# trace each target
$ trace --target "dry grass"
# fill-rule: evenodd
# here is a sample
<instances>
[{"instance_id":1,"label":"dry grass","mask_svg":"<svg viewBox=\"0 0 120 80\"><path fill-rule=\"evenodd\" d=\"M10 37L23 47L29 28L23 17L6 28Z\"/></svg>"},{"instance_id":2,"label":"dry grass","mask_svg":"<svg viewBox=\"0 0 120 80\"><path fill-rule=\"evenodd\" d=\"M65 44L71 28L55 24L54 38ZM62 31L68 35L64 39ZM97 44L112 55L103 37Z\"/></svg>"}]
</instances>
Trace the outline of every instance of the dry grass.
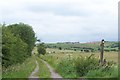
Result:
<instances>
[{"instance_id":1,"label":"dry grass","mask_svg":"<svg viewBox=\"0 0 120 80\"><path fill-rule=\"evenodd\" d=\"M57 56L60 60L60 58L69 57L67 56L72 55L73 58L76 58L81 56L85 57L86 56L90 56L91 54L95 54L95 57L98 58L99 58L100 54L100 52L92 52L94 53L88 52L89 53L77 51L67 50L63 50L53 49L49 49L48 47L47 52L53 52L53 51L56 53L46 54L49 55L53 56L57 58ZM117 63L118 63L118 52L104 52L104 59L106 59L108 61L113 61Z\"/></svg>"}]
</instances>

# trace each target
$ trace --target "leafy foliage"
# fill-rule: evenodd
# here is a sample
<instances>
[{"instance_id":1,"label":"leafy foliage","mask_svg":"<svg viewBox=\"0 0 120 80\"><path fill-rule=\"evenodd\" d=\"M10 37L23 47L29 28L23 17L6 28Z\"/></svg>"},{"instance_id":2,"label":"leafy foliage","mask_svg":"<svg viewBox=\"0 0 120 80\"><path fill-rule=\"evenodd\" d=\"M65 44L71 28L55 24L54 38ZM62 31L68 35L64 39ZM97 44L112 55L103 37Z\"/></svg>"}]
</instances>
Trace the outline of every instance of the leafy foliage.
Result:
<instances>
[{"instance_id":1,"label":"leafy foliage","mask_svg":"<svg viewBox=\"0 0 120 80\"><path fill-rule=\"evenodd\" d=\"M93 54L88 57L85 57L77 58L75 64L77 72L79 76L85 76L86 74L89 70L93 70L97 68L99 64L99 60L93 57Z\"/></svg>"},{"instance_id":2,"label":"leafy foliage","mask_svg":"<svg viewBox=\"0 0 120 80\"><path fill-rule=\"evenodd\" d=\"M15 36L19 36L21 40L28 44L28 51L30 56L32 50L34 46L35 40L36 42L35 34L31 26L27 25L28 24L18 23L20 24L16 24L10 25L8 26L8 30L9 28L14 35Z\"/></svg>"},{"instance_id":3,"label":"leafy foliage","mask_svg":"<svg viewBox=\"0 0 120 80\"><path fill-rule=\"evenodd\" d=\"M93 70L97 68L99 64L98 60L99 62L99 60L93 57L93 55L88 56L90 57L81 57L83 56L76 58L78 59L71 58L71 57L61 60L60 63L59 62L57 68L58 72L60 72L62 76L64 76L66 78L72 78L70 77L75 78L80 76L81 77L86 75L86 74L89 70ZM69 74L70 73L72 74Z\"/></svg>"},{"instance_id":4,"label":"leafy foliage","mask_svg":"<svg viewBox=\"0 0 120 80\"><path fill-rule=\"evenodd\" d=\"M2 27L2 65L3 67L7 67L13 65L13 64L22 63L27 57L31 55L31 52L35 42L34 30L33 32L32 28L28 25L26 25L22 23L18 24L16 24L5 26L4 24Z\"/></svg>"},{"instance_id":5,"label":"leafy foliage","mask_svg":"<svg viewBox=\"0 0 120 80\"><path fill-rule=\"evenodd\" d=\"M43 56L46 52L46 49L44 43L40 43L38 46L38 52L39 54L43 54Z\"/></svg>"},{"instance_id":6,"label":"leafy foliage","mask_svg":"<svg viewBox=\"0 0 120 80\"><path fill-rule=\"evenodd\" d=\"M64 59L59 62L61 63L58 63L57 68L57 70L63 77L68 78L76 78L78 76L77 73L76 69L75 68L75 60L73 59ZM67 74L67 75L66 76L66 74Z\"/></svg>"}]
</instances>

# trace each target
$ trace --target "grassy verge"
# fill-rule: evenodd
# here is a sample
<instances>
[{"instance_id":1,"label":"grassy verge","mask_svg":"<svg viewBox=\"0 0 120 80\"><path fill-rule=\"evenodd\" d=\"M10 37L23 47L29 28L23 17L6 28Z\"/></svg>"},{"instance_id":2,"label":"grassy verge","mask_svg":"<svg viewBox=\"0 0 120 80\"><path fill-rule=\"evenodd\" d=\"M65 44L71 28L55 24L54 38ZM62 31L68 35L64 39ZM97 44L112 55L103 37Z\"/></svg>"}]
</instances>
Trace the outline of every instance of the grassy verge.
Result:
<instances>
[{"instance_id":1,"label":"grassy verge","mask_svg":"<svg viewBox=\"0 0 120 80\"><path fill-rule=\"evenodd\" d=\"M22 64L18 64L7 68L8 69L3 69L3 72L2 77L5 78L28 78L36 66L35 61L34 57L35 58L33 55L32 57L31 57L27 59L26 58L26 62L25 60Z\"/></svg>"},{"instance_id":2,"label":"grassy verge","mask_svg":"<svg viewBox=\"0 0 120 80\"><path fill-rule=\"evenodd\" d=\"M39 65L39 73L37 75L41 78L51 78L51 74L47 66L42 62L40 58L36 57L37 60Z\"/></svg>"}]
</instances>

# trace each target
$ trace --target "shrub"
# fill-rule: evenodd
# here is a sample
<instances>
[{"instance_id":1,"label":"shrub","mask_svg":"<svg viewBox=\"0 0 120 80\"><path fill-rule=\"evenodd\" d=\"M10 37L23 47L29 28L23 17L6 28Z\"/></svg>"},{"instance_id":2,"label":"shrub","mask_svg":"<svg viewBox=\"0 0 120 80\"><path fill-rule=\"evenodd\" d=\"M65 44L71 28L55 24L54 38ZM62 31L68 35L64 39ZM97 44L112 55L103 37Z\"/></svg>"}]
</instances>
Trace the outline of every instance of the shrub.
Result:
<instances>
[{"instance_id":1,"label":"shrub","mask_svg":"<svg viewBox=\"0 0 120 80\"><path fill-rule=\"evenodd\" d=\"M93 70L99 68L98 64L99 66L99 60L93 57L93 54L88 57L82 57L82 56L76 59L75 58L71 58L71 56L67 56L69 57L63 59L58 63L56 71L57 70L63 77L68 78L74 78L82 76L85 76L88 72L89 70Z\"/></svg>"},{"instance_id":2,"label":"shrub","mask_svg":"<svg viewBox=\"0 0 120 80\"><path fill-rule=\"evenodd\" d=\"M70 59L66 58L62 60L61 59L60 63L58 63L56 71L57 70L63 77L68 78L76 78L77 76L75 66L75 62L74 64L75 60L74 59Z\"/></svg>"},{"instance_id":3,"label":"shrub","mask_svg":"<svg viewBox=\"0 0 120 80\"><path fill-rule=\"evenodd\" d=\"M43 56L46 52L46 49L44 43L40 43L37 47L38 47L38 52L39 54L43 54Z\"/></svg>"},{"instance_id":4,"label":"shrub","mask_svg":"<svg viewBox=\"0 0 120 80\"><path fill-rule=\"evenodd\" d=\"M99 62L99 60L93 57L93 54L88 57L81 57L76 59L75 64L76 70L78 75L80 76L84 76L89 70L93 70L97 68L98 68Z\"/></svg>"},{"instance_id":5,"label":"shrub","mask_svg":"<svg viewBox=\"0 0 120 80\"><path fill-rule=\"evenodd\" d=\"M60 48L59 46L59 50L62 50L61 46Z\"/></svg>"}]
</instances>

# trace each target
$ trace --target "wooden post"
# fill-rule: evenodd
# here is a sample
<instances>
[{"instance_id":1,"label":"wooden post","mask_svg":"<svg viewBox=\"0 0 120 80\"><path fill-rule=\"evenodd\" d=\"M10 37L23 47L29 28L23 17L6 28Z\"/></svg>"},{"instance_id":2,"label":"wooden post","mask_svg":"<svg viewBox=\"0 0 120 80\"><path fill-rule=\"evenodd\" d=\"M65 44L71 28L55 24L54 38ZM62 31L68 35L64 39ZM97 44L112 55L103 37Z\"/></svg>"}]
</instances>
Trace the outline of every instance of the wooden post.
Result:
<instances>
[{"instance_id":1,"label":"wooden post","mask_svg":"<svg viewBox=\"0 0 120 80\"><path fill-rule=\"evenodd\" d=\"M103 58L104 48L104 39L102 39L100 46L100 52L101 50L100 57L100 63L102 66L103 62Z\"/></svg>"}]
</instances>

